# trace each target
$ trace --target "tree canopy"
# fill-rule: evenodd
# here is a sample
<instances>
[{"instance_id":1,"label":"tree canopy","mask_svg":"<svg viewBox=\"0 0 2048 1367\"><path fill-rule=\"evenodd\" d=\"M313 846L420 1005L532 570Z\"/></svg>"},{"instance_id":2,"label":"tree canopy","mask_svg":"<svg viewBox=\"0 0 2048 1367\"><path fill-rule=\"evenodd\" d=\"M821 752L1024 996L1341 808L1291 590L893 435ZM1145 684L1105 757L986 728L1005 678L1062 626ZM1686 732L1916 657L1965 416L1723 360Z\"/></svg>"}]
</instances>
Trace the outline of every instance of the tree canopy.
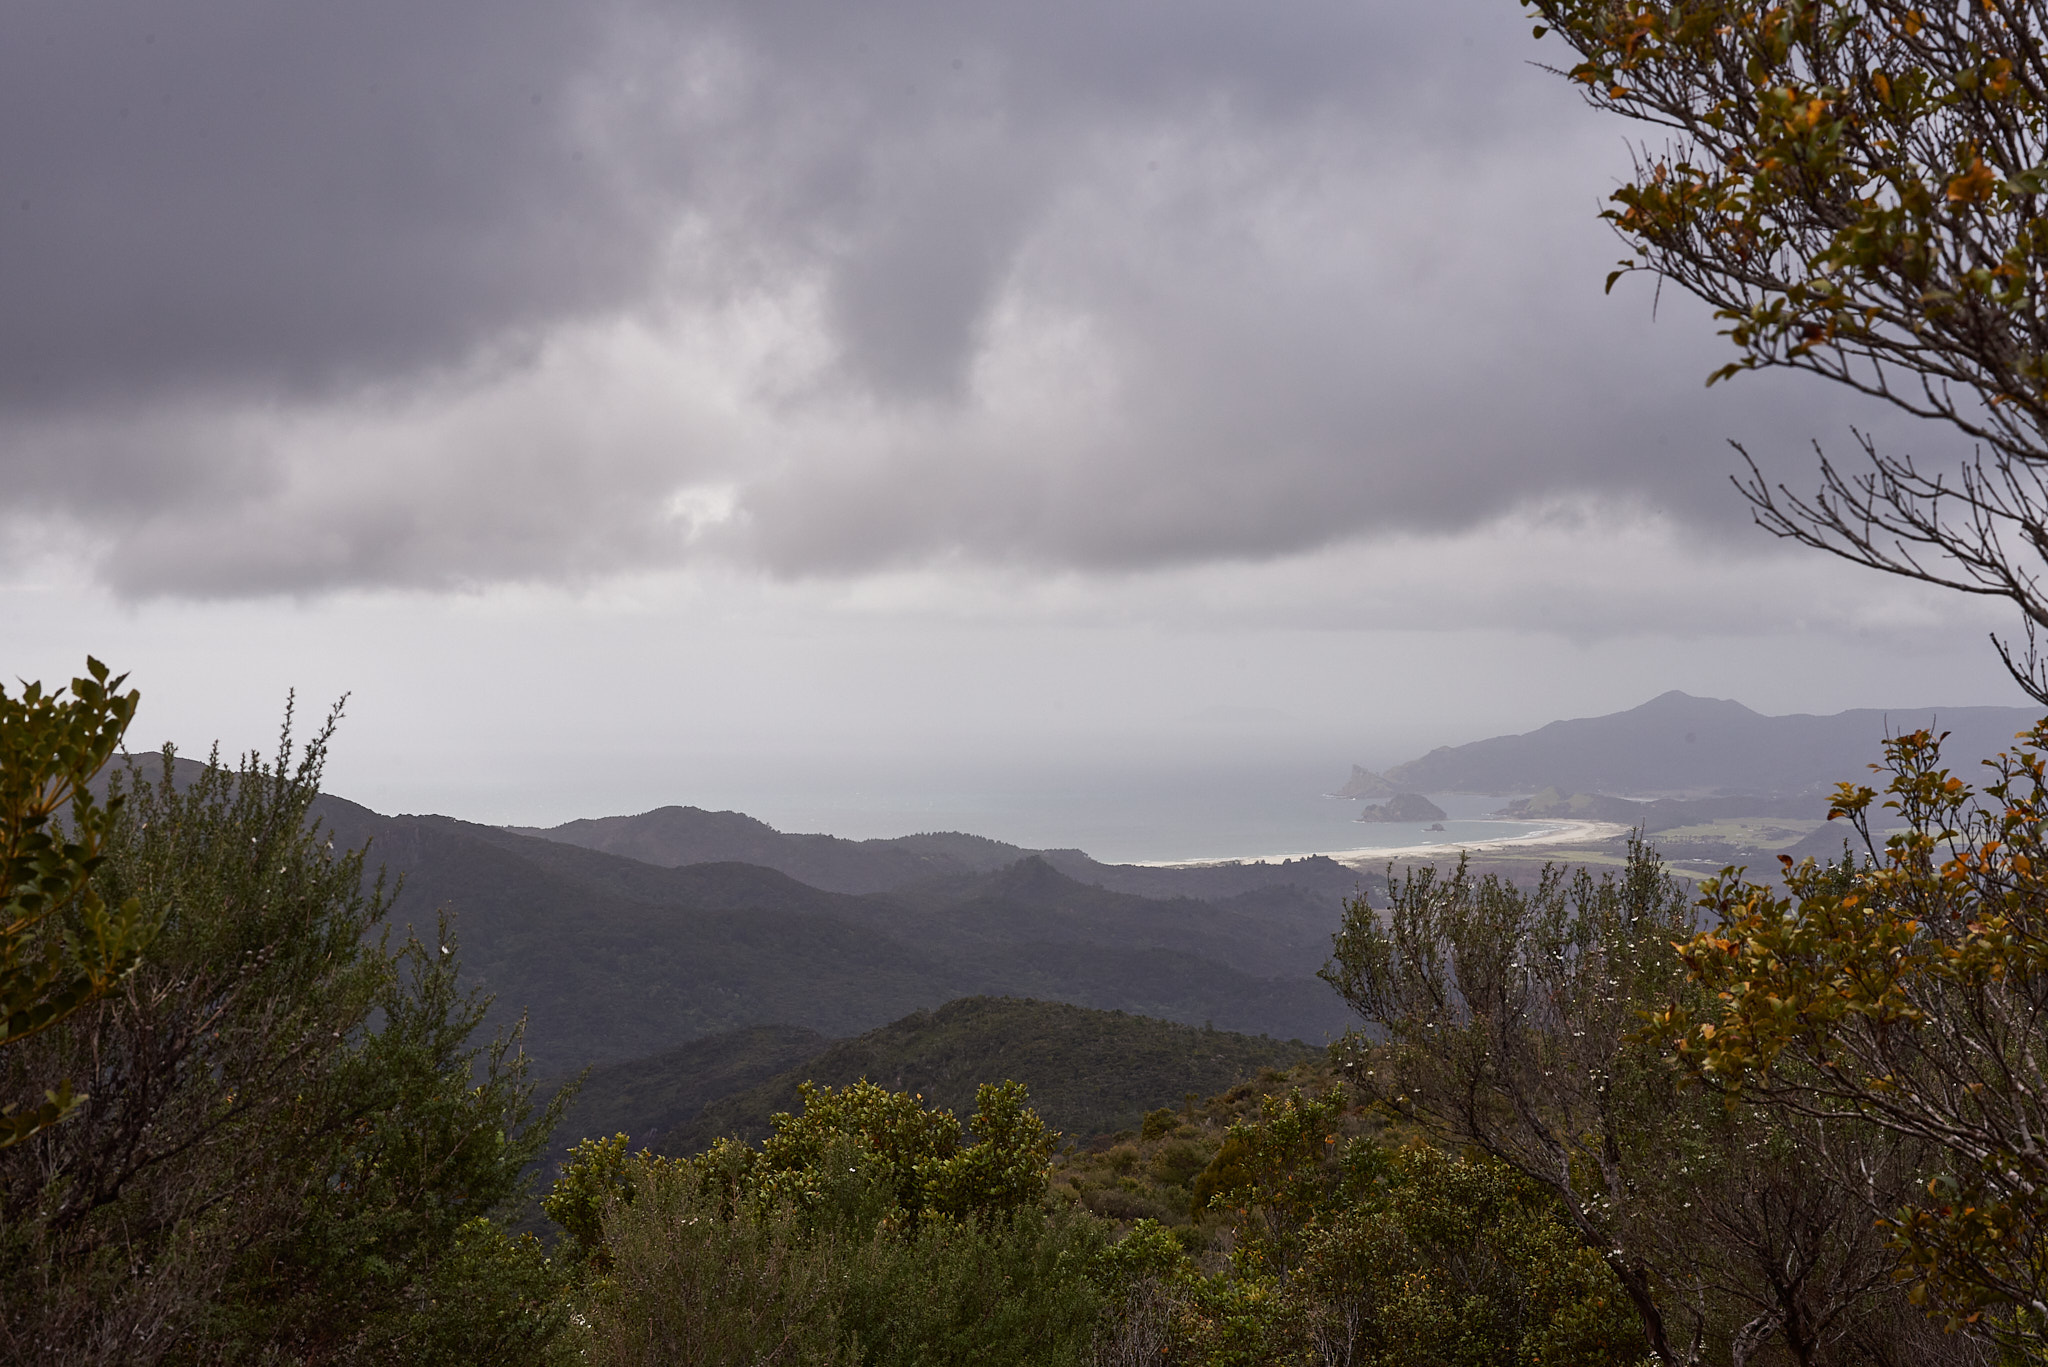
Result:
<instances>
[{"instance_id":1,"label":"tree canopy","mask_svg":"<svg viewBox=\"0 0 2048 1367\"><path fill-rule=\"evenodd\" d=\"M1524 0L1540 37L1555 32L1578 56L1566 71L1592 104L1664 132L1662 145L1640 142L1633 176L1614 193L1606 217L1633 252L1608 279L1648 270L1712 304L1738 354L1712 378L1771 367L1813 373L1939 423L1974 449L1953 461L1882 449L1859 433L1860 458L1846 467L1822 454L1818 491L1799 496L1751 467L1742 487L1766 529L1870 567L2012 602L2024 614L2026 649L1998 646L2013 674L2038 701L2048 702L2048 666L2034 650L2036 629L2048 625L2048 596L2038 579L2048 560L2048 54L2042 43L2048 5L2036 0Z\"/></svg>"},{"instance_id":2,"label":"tree canopy","mask_svg":"<svg viewBox=\"0 0 2048 1367\"><path fill-rule=\"evenodd\" d=\"M2048 721L1997 764L1995 779L1980 792L1941 766L1938 738L1919 731L1892 742L1886 800L1910 825L1878 846L1870 835L1869 814L1881 795L1865 785L1842 785L1834 810L1857 825L1868 857L1846 866L1789 869L1784 892L1734 875L1710 882L1704 892L1718 924L1682 942L1682 956L1703 993L1657 1013L1659 1029L1693 1076L1729 1097L1828 1123L1874 1128L1903 1138L1929 1154L1924 1180L1880 1212L1923 1301L1962 1325L1994 1306L2022 1306L2030 1317L2011 1326L2010 1336L2038 1350L2048 1311L2048 1163L2039 1146L2048 1118L2041 1091L2039 1051L2048 999Z\"/></svg>"},{"instance_id":3,"label":"tree canopy","mask_svg":"<svg viewBox=\"0 0 2048 1367\"><path fill-rule=\"evenodd\" d=\"M60 700L32 685L0 717L0 787L12 805L14 925L39 911L1 982L16 999L24 982L48 1003L53 983L71 997L10 1035L0 1060L5 1095L64 1098L72 1114L0 1149L0 1359L19 1363L530 1362L561 1327L557 1271L536 1239L512 1237L507 1224L560 1106L534 1107L515 1033L488 1045L473 1039L488 1001L458 986L457 949L446 920L391 945L383 931L387 889L310 819L333 721L301 749L292 742L289 713L276 757L177 776L168 750L156 774L117 769L103 804L84 785L116 744L134 700L97 669Z\"/></svg>"}]
</instances>

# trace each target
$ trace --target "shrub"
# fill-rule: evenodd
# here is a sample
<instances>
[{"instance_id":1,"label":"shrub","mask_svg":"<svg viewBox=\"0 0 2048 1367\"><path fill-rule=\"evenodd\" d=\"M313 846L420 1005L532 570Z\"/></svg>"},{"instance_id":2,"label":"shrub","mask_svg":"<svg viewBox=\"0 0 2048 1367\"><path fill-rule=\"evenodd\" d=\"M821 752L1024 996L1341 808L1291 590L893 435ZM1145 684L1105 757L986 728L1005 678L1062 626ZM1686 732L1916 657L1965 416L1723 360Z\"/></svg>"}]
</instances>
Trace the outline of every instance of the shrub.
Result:
<instances>
[{"instance_id":1,"label":"shrub","mask_svg":"<svg viewBox=\"0 0 2048 1367\"><path fill-rule=\"evenodd\" d=\"M294 760L288 722L276 761L210 766L180 790L167 752L157 781L130 781L93 878L106 906L130 905L157 931L144 961L109 995L5 1053L9 1092L35 1091L62 1077L88 1077L90 1096L66 1121L0 1153L0 1356L11 1362L227 1362L283 1359L517 1361L549 1336L545 1281L555 1272L532 1243L506 1239L494 1223L521 1194L521 1170L544 1142L552 1111L535 1116L515 1036L482 1049L470 1039L488 1003L457 989L453 939L446 924L391 953L380 927L386 904L380 879L366 881L363 852L336 852L309 819L333 721Z\"/></svg>"}]
</instances>

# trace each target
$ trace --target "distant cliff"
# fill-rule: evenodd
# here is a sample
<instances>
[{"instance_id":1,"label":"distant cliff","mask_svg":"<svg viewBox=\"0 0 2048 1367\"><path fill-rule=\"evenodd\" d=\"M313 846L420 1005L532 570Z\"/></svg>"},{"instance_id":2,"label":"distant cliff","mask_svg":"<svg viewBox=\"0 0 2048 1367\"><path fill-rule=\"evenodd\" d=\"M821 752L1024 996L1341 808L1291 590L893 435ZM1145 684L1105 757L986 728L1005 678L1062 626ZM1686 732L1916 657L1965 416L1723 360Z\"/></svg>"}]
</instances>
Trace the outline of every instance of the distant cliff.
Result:
<instances>
[{"instance_id":1,"label":"distant cliff","mask_svg":"<svg viewBox=\"0 0 2048 1367\"><path fill-rule=\"evenodd\" d=\"M1388 779L1381 775L1354 764L1349 781L1333 795L1338 797L1358 799L1379 799L1394 796L1398 790Z\"/></svg>"},{"instance_id":2,"label":"distant cliff","mask_svg":"<svg viewBox=\"0 0 2048 1367\"><path fill-rule=\"evenodd\" d=\"M1414 793L1399 793L1383 804L1365 807L1357 819L1363 822L1387 823L1394 822L1428 822L1445 820L1447 814L1423 795Z\"/></svg>"}]
</instances>

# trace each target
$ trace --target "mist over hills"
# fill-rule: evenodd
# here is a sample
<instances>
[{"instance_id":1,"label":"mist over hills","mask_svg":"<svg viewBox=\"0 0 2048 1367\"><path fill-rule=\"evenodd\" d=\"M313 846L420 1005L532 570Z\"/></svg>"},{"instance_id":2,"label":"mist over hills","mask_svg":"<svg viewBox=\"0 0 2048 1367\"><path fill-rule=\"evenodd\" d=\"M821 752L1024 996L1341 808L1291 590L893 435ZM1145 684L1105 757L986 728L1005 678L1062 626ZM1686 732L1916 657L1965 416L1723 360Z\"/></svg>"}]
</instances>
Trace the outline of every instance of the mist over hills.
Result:
<instances>
[{"instance_id":1,"label":"mist over hills","mask_svg":"<svg viewBox=\"0 0 2048 1367\"><path fill-rule=\"evenodd\" d=\"M1105 864L1076 849L1033 849L955 831L856 841L830 835L785 833L758 819L738 812L669 805L643 813L572 821L551 828L507 827L512 832L669 867L715 862L741 862L777 870L818 889L857 894L892 891L923 883L995 871L1034 856L1080 882L1146 897L1230 897L1269 888L1296 887L1342 898L1356 890L1357 873L1325 857L1179 868Z\"/></svg>"},{"instance_id":2,"label":"mist over hills","mask_svg":"<svg viewBox=\"0 0 2048 1367\"><path fill-rule=\"evenodd\" d=\"M1865 779L1887 736L1923 727L1953 733L1944 752L1960 772L2010 746L2013 736L2039 719L2029 708L1857 709L1830 715L1764 716L1734 701L1702 698L1672 690L1634 709L1597 717L1558 721L1529 732L1443 748L1387 771L1386 781L1410 792L1526 793L1553 787L1565 792L1652 796L1785 795L1829 793L1836 782Z\"/></svg>"}]
</instances>

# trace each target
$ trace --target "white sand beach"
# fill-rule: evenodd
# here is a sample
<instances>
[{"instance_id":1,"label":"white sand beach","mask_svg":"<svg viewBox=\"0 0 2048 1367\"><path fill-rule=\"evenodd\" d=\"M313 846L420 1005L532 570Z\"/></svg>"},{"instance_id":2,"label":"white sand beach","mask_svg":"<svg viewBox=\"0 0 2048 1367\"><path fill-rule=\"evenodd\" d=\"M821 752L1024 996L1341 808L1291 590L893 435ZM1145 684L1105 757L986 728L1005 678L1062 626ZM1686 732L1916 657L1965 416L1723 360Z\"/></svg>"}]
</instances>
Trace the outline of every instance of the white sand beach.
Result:
<instances>
[{"instance_id":1,"label":"white sand beach","mask_svg":"<svg viewBox=\"0 0 2048 1367\"><path fill-rule=\"evenodd\" d=\"M1442 857L1462 853L1479 854L1515 852L1602 842L1626 835L1631 827L1619 823L1579 820L1559 820L1521 834L1475 839L1446 838L1437 841L1396 847L1376 847L1320 852L1322 856L1357 869L1369 869L1392 861ZM1286 855L1260 855L1198 860L1143 861L1147 866L1192 868L1234 863L1275 862L1304 857L1298 853Z\"/></svg>"},{"instance_id":2,"label":"white sand beach","mask_svg":"<svg viewBox=\"0 0 2048 1367\"><path fill-rule=\"evenodd\" d=\"M1549 846L1565 846L1597 843L1625 836L1631 828L1626 825L1609 822L1574 820L1553 822L1538 830L1519 835L1475 840L1444 839L1436 842L1391 848L1376 848L1331 852L1326 856L1351 867L1364 868L1394 860L1439 856L1461 852L1475 854L1510 852Z\"/></svg>"}]
</instances>

